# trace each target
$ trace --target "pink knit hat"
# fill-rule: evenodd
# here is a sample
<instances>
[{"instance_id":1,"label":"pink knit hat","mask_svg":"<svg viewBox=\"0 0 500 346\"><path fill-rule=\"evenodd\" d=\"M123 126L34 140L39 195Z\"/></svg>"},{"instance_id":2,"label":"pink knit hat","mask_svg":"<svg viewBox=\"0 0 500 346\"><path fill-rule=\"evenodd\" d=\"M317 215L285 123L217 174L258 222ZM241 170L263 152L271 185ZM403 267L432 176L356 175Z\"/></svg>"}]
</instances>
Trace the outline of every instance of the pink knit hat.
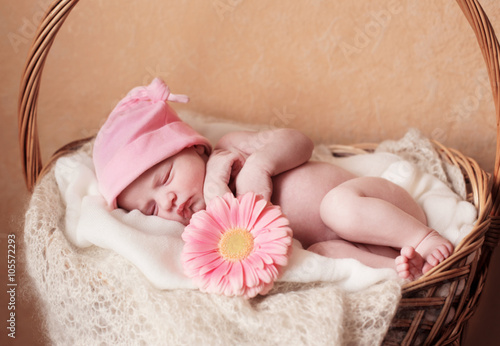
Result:
<instances>
[{"instance_id":1,"label":"pink knit hat","mask_svg":"<svg viewBox=\"0 0 500 346\"><path fill-rule=\"evenodd\" d=\"M176 154L186 148L198 145L204 146L207 155L212 151L209 141L194 130L180 119L174 110L165 101L188 102L187 96L171 94L169 89L162 80L155 78L149 86L133 88L118 104L111 113L99 132L94 143L93 158L100 191L110 206L116 208L116 198L127 186L147 170L163 160Z\"/></svg>"}]
</instances>

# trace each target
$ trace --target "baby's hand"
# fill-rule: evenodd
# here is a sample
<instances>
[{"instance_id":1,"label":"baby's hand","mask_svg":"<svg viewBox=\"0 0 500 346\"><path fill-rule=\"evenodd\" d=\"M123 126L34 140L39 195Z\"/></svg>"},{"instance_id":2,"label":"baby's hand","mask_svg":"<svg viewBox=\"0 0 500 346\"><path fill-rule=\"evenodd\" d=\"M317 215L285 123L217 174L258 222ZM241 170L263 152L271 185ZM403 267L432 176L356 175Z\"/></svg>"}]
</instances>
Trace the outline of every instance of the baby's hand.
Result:
<instances>
[{"instance_id":1,"label":"baby's hand","mask_svg":"<svg viewBox=\"0 0 500 346\"><path fill-rule=\"evenodd\" d=\"M215 197L218 196L222 196L228 192L232 192L230 186L235 177L241 169L245 161L242 155L236 152L221 149L217 149L209 157L206 168L206 174L204 186L204 194L205 202L207 203Z\"/></svg>"},{"instance_id":2,"label":"baby's hand","mask_svg":"<svg viewBox=\"0 0 500 346\"><path fill-rule=\"evenodd\" d=\"M263 196L265 200L270 201L272 194L273 189L272 184L272 180L270 174L264 170L261 166L252 163L252 157L250 156L247 160L239 173L236 178L236 192L237 196L242 195L248 192L252 192L259 194Z\"/></svg>"}]
</instances>

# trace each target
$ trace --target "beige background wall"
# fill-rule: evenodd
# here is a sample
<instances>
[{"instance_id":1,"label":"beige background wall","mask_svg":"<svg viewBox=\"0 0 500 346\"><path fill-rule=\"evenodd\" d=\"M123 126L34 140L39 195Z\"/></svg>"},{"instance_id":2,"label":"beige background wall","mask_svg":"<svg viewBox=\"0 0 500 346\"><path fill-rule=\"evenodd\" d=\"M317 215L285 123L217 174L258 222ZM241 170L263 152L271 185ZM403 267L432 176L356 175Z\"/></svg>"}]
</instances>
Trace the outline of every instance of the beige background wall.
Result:
<instances>
[{"instance_id":1,"label":"beige background wall","mask_svg":"<svg viewBox=\"0 0 500 346\"><path fill-rule=\"evenodd\" d=\"M410 0L343 1L302 0L298 1L230 0L151 1L89 0L78 4L63 27L53 47L45 67L39 101L39 125L44 159L68 141L94 134L118 100L133 86L148 83L155 75L165 79L174 93L187 93L192 100L185 108L205 114L243 121L299 128L318 142L338 143L372 142L401 137L408 127L417 127L427 135L476 158L482 166L492 171L495 145L494 110L485 68L475 37L454 1ZM28 196L22 180L18 148L16 111L20 76L35 28L48 5L48 0L0 0L0 98L2 159L0 163L1 181L0 284L6 279L7 234L18 234L18 263L22 256L20 223ZM493 259L490 275L479 309L472 318L466 345L493 345L500 337L500 301L496 293L500 278L500 256L498 250ZM25 294L17 297L17 345L29 340L33 344L44 344L42 317L29 295L30 288L25 283L19 287ZM500 33L500 6L496 0L483 0L484 7L496 29ZM7 294L0 293L0 321L8 319ZM7 337L3 321L0 325L0 341ZM21 262L17 273L21 277Z\"/></svg>"}]
</instances>

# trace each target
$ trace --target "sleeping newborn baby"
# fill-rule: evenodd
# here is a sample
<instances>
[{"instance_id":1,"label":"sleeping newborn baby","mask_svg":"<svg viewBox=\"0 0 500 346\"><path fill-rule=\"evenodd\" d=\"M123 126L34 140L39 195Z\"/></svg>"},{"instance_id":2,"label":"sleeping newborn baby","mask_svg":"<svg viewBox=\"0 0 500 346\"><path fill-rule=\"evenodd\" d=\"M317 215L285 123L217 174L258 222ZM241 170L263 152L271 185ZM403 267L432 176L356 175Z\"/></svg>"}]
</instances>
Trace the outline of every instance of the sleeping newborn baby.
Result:
<instances>
[{"instance_id":1,"label":"sleeping newborn baby","mask_svg":"<svg viewBox=\"0 0 500 346\"><path fill-rule=\"evenodd\" d=\"M271 203L279 205L289 221L295 237L305 248L318 254L334 258L353 258L372 268L394 268L402 279L415 279L449 257L453 250L452 244L427 225L426 216L418 205L404 189L382 178L356 176L332 164L309 161L313 148L311 140L300 132L292 129L279 129L261 132L234 132L223 136L212 150L209 142L180 119L166 101L187 102L187 96L171 94L163 81L156 79L148 86L135 88L116 106L99 132L95 142L93 156L100 191L111 208L136 209L147 215L154 215L187 225L195 212L202 210L211 199L229 192L238 195L251 191L260 194Z\"/></svg>"}]
</instances>

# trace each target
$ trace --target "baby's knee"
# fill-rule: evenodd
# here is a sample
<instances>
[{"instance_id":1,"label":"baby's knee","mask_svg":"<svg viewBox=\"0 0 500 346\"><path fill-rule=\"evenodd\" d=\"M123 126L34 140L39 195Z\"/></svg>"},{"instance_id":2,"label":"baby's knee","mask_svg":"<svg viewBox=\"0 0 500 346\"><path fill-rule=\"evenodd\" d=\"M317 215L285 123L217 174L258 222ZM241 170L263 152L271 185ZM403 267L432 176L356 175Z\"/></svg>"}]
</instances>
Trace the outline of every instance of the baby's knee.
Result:
<instances>
[{"instance_id":1,"label":"baby's knee","mask_svg":"<svg viewBox=\"0 0 500 346\"><path fill-rule=\"evenodd\" d=\"M322 200L320 206L320 217L325 224L333 230L341 228L346 229L352 228L352 224L356 223L356 218L359 217L359 212L358 203L355 201L360 197L357 192L347 187L340 185L327 193Z\"/></svg>"}]
</instances>

